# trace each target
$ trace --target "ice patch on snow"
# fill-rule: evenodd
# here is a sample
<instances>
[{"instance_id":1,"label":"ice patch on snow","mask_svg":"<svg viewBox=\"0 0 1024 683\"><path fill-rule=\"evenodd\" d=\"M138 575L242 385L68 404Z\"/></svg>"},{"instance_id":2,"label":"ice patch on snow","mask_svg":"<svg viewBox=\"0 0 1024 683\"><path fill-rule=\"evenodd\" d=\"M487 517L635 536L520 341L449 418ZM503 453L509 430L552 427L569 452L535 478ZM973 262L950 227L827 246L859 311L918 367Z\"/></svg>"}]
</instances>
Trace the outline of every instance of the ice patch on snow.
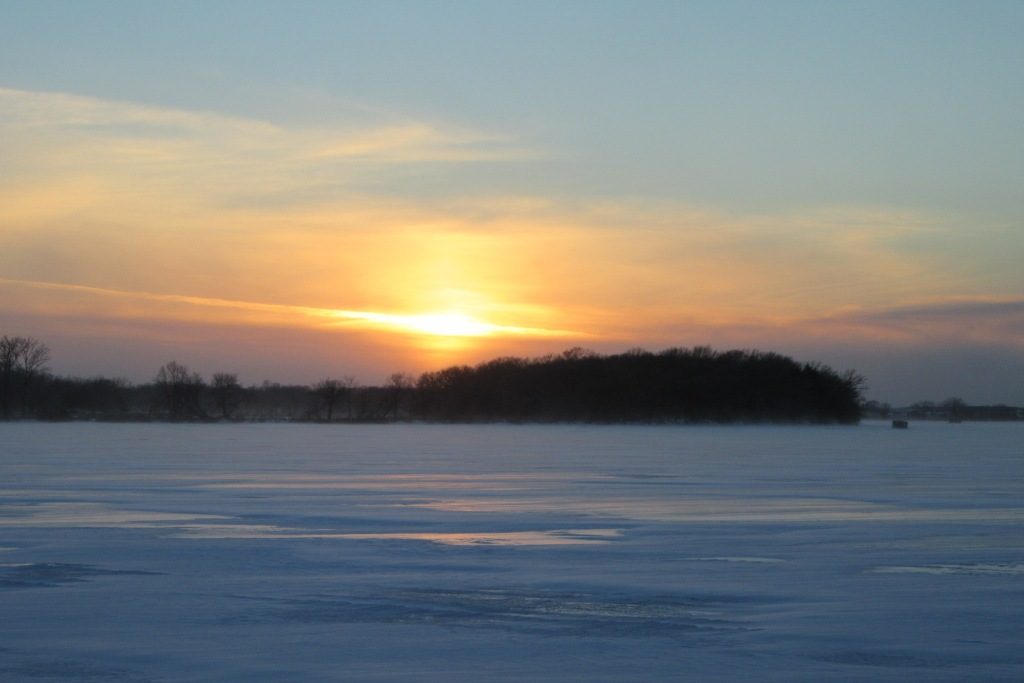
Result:
<instances>
[{"instance_id":1,"label":"ice patch on snow","mask_svg":"<svg viewBox=\"0 0 1024 683\"><path fill-rule=\"evenodd\" d=\"M708 523L781 523L871 521L961 522L980 521L988 522L1024 520L1024 508L970 509L915 509L862 501L820 498L770 498L736 497L651 499L635 498L608 498L600 500L536 498L467 498L410 503L412 506L451 512L480 512L514 514L537 513L565 513L652 521Z\"/></svg>"},{"instance_id":2,"label":"ice patch on snow","mask_svg":"<svg viewBox=\"0 0 1024 683\"><path fill-rule=\"evenodd\" d=\"M65 681L79 681L87 683L153 683L154 679L129 670L105 667L70 659L60 659L56 660L33 660L0 668L0 673L18 677L12 680ZM8 680L5 675L4 680Z\"/></svg>"},{"instance_id":3,"label":"ice patch on snow","mask_svg":"<svg viewBox=\"0 0 1024 683\"><path fill-rule=\"evenodd\" d=\"M815 655L811 659L826 662L846 665L891 668L939 668L976 663L970 658L957 656L949 653L929 652L878 650L880 651L846 651Z\"/></svg>"},{"instance_id":4,"label":"ice patch on snow","mask_svg":"<svg viewBox=\"0 0 1024 683\"><path fill-rule=\"evenodd\" d=\"M418 589L371 595L319 596L285 602L286 610L273 613L288 621L311 623L390 623L435 625L451 628L496 629L514 632L556 636L626 637L690 637L745 629L739 622L726 616L718 602L662 595L648 597L609 595L596 593L498 589L468 590L443 590Z\"/></svg>"},{"instance_id":5,"label":"ice patch on snow","mask_svg":"<svg viewBox=\"0 0 1024 683\"><path fill-rule=\"evenodd\" d=\"M621 531L617 529L565 529L563 530L500 532L468 533L371 533L339 534L339 538L360 539L413 540L460 546L477 545L523 546L528 545L548 546L553 545L576 545L602 543L608 543L611 539L621 536Z\"/></svg>"},{"instance_id":6,"label":"ice patch on snow","mask_svg":"<svg viewBox=\"0 0 1024 683\"><path fill-rule=\"evenodd\" d=\"M44 563L20 563L0 564L0 588L27 588L50 587L71 583L77 583L93 577L112 575L154 575L154 572L103 569L91 565L42 562Z\"/></svg>"},{"instance_id":7,"label":"ice patch on snow","mask_svg":"<svg viewBox=\"0 0 1024 683\"><path fill-rule=\"evenodd\" d=\"M1024 563L993 563L987 564L980 563L976 564L946 564L911 566L895 566L879 567L869 570L873 573L902 574L931 574L938 575L961 574L986 575L1024 575Z\"/></svg>"},{"instance_id":8,"label":"ice patch on snow","mask_svg":"<svg viewBox=\"0 0 1024 683\"><path fill-rule=\"evenodd\" d=\"M261 489L284 490L294 489L325 490L410 491L419 491L435 489L498 492L525 490L536 490L539 483L547 482L561 485L574 478L574 474L553 472L532 474L514 473L488 473L484 475L456 474L403 473L371 475L334 475L314 476L285 473L226 475L228 481L203 484L198 488L213 489Z\"/></svg>"},{"instance_id":9,"label":"ice patch on snow","mask_svg":"<svg viewBox=\"0 0 1024 683\"><path fill-rule=\"evenodd\" d=\"M778 564L785 563L785 560L777 558L758 557L750 556L723 556L721 557L700 557L690 558L691 561L712 562L742 563L761 564Z\"/></svg>"},{"instance_id":10,"label":"ice patch on snow","mask_svg":"<svg viewBox=\"0 0 1024 683\"><path fill-rule=\"evenodd\" d=\"M75 527L141 527L204 519L224 519L224 516L187 513L172 513L138 510L119 509L108 505L92 503L45 503L8 505L0 508L0 526L15 527L42 526Z\"/></svg>"},{"instance_id":11,"label":"ice patch on snow","mask_svg":"<svg viewBox=\"0 0 1024 683\"><path fill-rule=\"evenodd\" d=\"M204 539L263 539L280 540L303 539L394 540L424 541L446 545L462 546L483 545L510 546L526 546L575 545L605 543L622 535L620 529L564 529L540 531L474 532L407 532L347 533L332 531L321 531L264 525L204 525L187 525L176 536L181 538Z\"/></svg>"}]
</instances>

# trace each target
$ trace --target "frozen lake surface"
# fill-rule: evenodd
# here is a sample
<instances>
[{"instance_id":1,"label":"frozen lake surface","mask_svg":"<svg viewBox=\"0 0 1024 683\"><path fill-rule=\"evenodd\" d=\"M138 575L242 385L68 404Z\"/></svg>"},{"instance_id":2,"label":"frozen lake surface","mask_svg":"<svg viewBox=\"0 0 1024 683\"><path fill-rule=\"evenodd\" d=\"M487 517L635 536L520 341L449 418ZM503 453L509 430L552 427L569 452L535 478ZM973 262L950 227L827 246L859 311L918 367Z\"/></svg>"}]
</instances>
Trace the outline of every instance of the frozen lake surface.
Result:
<instances>
[{"instance_id":1,"label":"frozen lake surface","mask_svg":"<svg viewBox=\"0 0 1024 683\"><path fill-rule=\"evenodd\" d=\"M904 432L876 422L854 427L740 427L188 425L36 424L0 424L0 681L101 683L415 681L1021 681L1024 667L1024 424L914 424Z\"/></svg>"}]
</instances>

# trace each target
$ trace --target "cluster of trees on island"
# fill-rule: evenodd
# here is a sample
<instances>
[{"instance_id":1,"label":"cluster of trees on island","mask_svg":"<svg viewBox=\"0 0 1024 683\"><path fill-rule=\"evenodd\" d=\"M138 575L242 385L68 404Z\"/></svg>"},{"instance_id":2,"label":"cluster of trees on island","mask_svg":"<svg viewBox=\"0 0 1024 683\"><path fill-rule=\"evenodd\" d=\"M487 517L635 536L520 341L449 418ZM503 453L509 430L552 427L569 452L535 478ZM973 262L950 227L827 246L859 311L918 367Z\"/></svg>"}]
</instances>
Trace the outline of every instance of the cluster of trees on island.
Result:
<instances>
[{"instance_id":1,"label":"cluster of trees on island","mask_svg":"<svg viewBox=\"0 0 1024 683\"><path fill-rule=\"evenodd\" d=\"M637 349L614 355L602 355L577 348L537 358L500 358L472 366L455 366L416 377L396 372L378 386L361 386L351 377L328 377L312 385L263 384L243 386L235 373L219 372L207 379L174 360L160 367L150 382L135 385L120 379L60 377L47 371L50 355L47 345L30 337L0 337L0 410L4 419L170 420L174 421L235 420L378 421L416 420L462 422L512 421L535 422L856 422L861 414L863 379L852 370L841 374L819 363L801 363L780 354L745 350L717 351L708 347L672 348L655 353Z\"/></svg>"}]
</instances>

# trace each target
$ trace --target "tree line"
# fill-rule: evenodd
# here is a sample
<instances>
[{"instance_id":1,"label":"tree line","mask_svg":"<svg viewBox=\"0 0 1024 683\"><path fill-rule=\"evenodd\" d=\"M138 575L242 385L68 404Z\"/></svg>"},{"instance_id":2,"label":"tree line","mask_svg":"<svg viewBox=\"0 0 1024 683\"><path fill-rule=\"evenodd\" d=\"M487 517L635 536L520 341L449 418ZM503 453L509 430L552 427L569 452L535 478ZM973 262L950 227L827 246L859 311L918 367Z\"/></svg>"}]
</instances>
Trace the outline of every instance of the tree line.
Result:
<instances>
[{"instance_id":1,"label":"tree line","mask_svg":"<svg viewBox=\"0 0 1024 683\"><path fill-rule=\"evenodd\" d=\"M800 363L780 354L746 350L716 351L708 347L688 348L672 348L656 353L638 349L615 355L602 355L577 348L536 359L500 358L473 367L458 366L422 375L417 383L417 411L420 418L445 421L478 420L633 422L857 422L864 379L852 370L842 375L821 364Z\"/></svg>"},{"instance_id":2,"label":"tree line","mask_svg":"<svg viewBox=\"0 0 1024 683\"><path fill-rule=\"evenodd\" d=\"M286 385L268 382L243 387L235 373L217 372L208 379L175 360L161 366L149 383L133 384L121 379L60 377L49 372L50 351L45 344L31 337L0 337L0 407L3 419L224 421L245 420L273 420L378 422L408 420L452 422L520 421L525 422L855 422L860 418L863 378L855 372L838 373L823 364L798 362L780 354L746 350L716 351L709 347L671 348L656 353L638 349L607 356L577 348L538 358L501 357L475 366L459 365L415 377L402 373L391 374L380 386L362 386L352 377L327 377L311 385Z\"/></svg>"},{"instance_id":3,"label":"tree line","mask_svg":"<svg viewBox=\"0 0 1024 683\"><path fill-rule=\"evenodd\" d=\"M1024 407L1014 406L1004 404L972 405L957 397L951 397L939 402L924 400L902 407L894 407L887 403L872 400L862 403L862 416L867 418L882 419L896 418L952 422L981 421L993 422L1002 421L1024 421Z\"/></svg>"}]
</instances>

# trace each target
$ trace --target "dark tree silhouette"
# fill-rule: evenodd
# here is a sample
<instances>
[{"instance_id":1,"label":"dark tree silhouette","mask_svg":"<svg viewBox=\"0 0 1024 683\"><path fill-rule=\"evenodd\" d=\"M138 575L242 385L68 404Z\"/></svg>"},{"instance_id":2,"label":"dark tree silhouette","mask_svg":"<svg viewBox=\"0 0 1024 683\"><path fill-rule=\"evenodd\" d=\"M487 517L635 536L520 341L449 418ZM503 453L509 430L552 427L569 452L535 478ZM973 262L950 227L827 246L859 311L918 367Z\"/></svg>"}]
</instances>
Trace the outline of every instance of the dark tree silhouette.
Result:
<instances>
[{"instance_id":1,"label":"dark tree silhouette","mask_svg":"<svg viewBox=\"0 0 1024 683\"><path fill-rule=\"evenodd\" d=\"M161 367L151 383L137 385L105 378L79 379L53 376L45 372L50 353L45 345L29 337L0 336L0 406L4 417L40 417L49 419L180 420L208 420L205 404L217 419L337 421L344 410L348 420L380 422L409 419L436 421L744 422L854 422L859 419L865 380L855 372L838 373L818 363L801 363L780 354L746 350L715 351L709 347L671 348L655 353L639 349L604 356L578 347L538 358L499 357L473 367L462 365L426 373L417 380L402 372L389 376L381 386L358 387L352 377L328 378L312 386L286 385L268 382L243 388L233 373L215 373L209 386L185 365L172 361ZM913 418L1023 419L1024 409L1002 406L968 406L950 399L943 404L923 403L911 408ZM881 405L863 404L874 415Z\"/></svg>"},{"instance_id":2,"label":"dark tree silhouette","mask_svg":"<svg viewBox=\"0 0 1024 683\"><path fill-rule=\"evenodd\" d=\"M350 390L350 378L339 380L331 378L326 378L313 385L312 390L318 400L317 413L320 414L322 410L328 423L333 420L335 408L346 397Z\"/></svg>"},{"instance_id":3,"label":"dark tree silhouette","mask_svg":"<svg viewBox=\"0 0 1024 683\"><path fill-rule=\"evenodd\" d=\"M217 412L222 419L231 420L240 403L242 390L239 383L237 374L229 373L215 373L212 378L211 392Z\"/></svg>"},{"instance_id":4,"label":"dark tree silhouette","mask_svg":"<svg viewBox=\"0 0 1024 683\"><path fill-rule=\"evenodd\" d=\"M557 355L533 359L501 358L474 367L456 366L420 377L414 417L435 420L481 421L496 420L620 422L624 421L673 422L787 421L852 422L859 420L859 401L863 380L854 372L842 376L821 364L801 364L779 354L737 350L718 352L704 346L691 349L672 348L656 354L636 349L617 355L603 356L576 348Z\"/></svg>"},{"instance_id":5,"label":"dark tree silhouette","mask_svg":"<svg viewBox=\"0 0 1024 683\"><path fill-rule=\"evenodd\" d=\"M50 359L49 349L44 343L31 337L11 336L4 335L0 340L0 410L5 419L11 418L16 402L20 407L20 416L29 416L34 387L46 372L46 366Z\"/></svg>"},{"instance_id":6,"label":"dark tree silhouette","mask_svg":"<svg viewBox=\"0 0 1024 683\"><path fill-rule=\"evenodd\" d=\"M384 416L393 419L397 419L404 413L408 399L415 386L415 378L405 373L394 373L388 377L385 387L385 400L386 404Z\"/></svg>"},{"instance_id":7,"label":"dark tree silhouette","mask_svg":"<svg viewBox=\"0 0 1024 683\"><path fill-rule=\"evenodd\" d=\"M201 395L204 383L200 375L191 371L188 367L171 360L159 369L154 379L154 384L157 390L157 400L159 406L171 420L199 419L206 416L201 404Z\"/></svg>"}]
</instances>

